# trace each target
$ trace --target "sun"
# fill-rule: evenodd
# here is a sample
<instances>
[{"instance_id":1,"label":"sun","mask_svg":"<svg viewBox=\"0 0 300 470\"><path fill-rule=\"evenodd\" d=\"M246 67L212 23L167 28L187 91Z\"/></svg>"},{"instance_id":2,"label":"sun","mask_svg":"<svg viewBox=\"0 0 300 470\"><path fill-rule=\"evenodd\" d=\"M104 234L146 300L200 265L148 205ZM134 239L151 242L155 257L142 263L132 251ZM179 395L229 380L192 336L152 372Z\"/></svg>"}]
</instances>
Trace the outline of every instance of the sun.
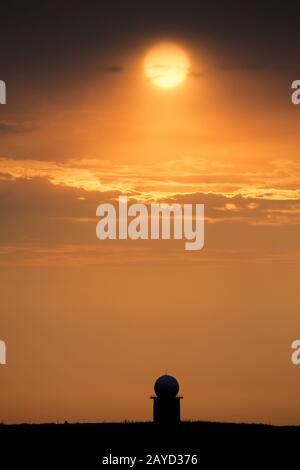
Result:
<instances>
[{"instance_id":1,"label":"sun","mask_svg":"<svg viewBox=\"0 0 300 470\"><path fill-rule=\"evenodd\" d=\"M171 42L163 42L165 43L160 43L153 47L147 54L144 61L144 72L149 81L158 87L167 88L173 88L181 84L186 78L189 72L190 65L188 56L184 50L179 46Z\"/></svg>"}]
</instances>

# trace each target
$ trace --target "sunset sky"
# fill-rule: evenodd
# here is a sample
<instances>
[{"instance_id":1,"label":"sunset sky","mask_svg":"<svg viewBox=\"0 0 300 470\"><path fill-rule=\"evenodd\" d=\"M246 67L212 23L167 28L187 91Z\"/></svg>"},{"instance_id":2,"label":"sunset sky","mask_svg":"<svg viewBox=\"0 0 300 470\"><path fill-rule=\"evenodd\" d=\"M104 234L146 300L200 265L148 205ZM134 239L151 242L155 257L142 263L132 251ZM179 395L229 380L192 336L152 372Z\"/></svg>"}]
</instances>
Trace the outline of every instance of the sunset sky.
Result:
<instances>
[{"instance_id":1,"label":"sunset sky","mask_svg":"<svg viewBox=\"0 0 300 470\"><path fill-rule=\"evenodd\" d=\"M7 83L7 105L0 105L0 269L1 291L0 338L7 343L7 365L0 368L0 421L9 422L151 420L153 383L166 370L179 379L181 386L183 419L300 424L300 369L290 363L291 342L300 338L299 295L300 235L300 107L291 103L291 82L300 78L299 6L282 7L281 2L252 2L246 7L240 2L146 2L65 2L26 2L26 6L13 1L1 8L0 51L0 79ZM180 241L99 241L96 236L96 208L101 202L115 202L120 193L128 195L133 202L205 203L205 245L203 251L187 252ZM184 82L171 89L156 87L144 74L144 60L150 49L167 40L186 51L190 66Z\"/></svg>"}]
</instances>

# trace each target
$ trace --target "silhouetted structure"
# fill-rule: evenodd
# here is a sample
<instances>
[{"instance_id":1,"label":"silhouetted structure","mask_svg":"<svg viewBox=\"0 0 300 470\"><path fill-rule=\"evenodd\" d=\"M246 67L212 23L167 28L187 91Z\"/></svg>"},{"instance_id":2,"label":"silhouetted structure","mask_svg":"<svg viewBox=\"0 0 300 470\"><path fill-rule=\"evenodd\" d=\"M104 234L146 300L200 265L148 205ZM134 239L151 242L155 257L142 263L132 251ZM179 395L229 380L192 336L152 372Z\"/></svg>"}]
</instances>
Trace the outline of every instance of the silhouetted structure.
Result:
<instances>
[{"instance_id":1,"label":"silhouetted structure","mask_svg":"<svg viewBox=\"0 0 300 470\"><path fill-rule=\"evenodd\" d=\"M175 424L180 422L180 400L184 397L177 396L179 391L179 385L176 379L169 375L165 374L157 379L154 386L154 390L157 396L151 396L151 399L153 399L153 421L158 424L167 425Z\"/></svg>"}]
</instances>

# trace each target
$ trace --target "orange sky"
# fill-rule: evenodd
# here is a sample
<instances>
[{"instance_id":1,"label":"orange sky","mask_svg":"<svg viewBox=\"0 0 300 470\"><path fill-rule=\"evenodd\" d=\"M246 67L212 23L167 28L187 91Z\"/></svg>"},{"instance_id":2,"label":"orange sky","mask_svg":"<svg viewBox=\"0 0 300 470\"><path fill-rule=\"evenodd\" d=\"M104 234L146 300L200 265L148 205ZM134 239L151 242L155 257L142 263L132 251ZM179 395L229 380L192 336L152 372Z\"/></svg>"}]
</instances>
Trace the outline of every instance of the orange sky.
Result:
<instances>
[{"instance_id":1,"label":"orange sky","mask_svg":"<svg viewBox=\"0 0 300 470\"><path fill-rule=\"evenodd\" d=\"M18 89L18 98L24 106L21 112L14 102L0 108L0 208L1 220L0 249L1 305L0 334L7 344L8 364L1 368L1 393L0 420L5 422L76 421L151 419L151 396L154 379L166 370L181 382L183 418L190 419L300 424L300 371L290 363L291 344L300 334L298 283L300 198L299 109L290 103L290 84L286 76L268 69L221 66L221 52L189 40L181 42L190 57L191 73L181 86L172 90L158 89L145 79L142 60L153 41L143 41L134 49L116 55L111 63L122 64L122 71L97 74L93 60L88 65L95 72L80 85L49 86L45 95L27 86ZM185 252L180 242L100 241L96 238L96 208L102 202L113 202L119 194L128 194L133 200L205 203L205 248L198 252Z\"/></svg>"}]
</instances>

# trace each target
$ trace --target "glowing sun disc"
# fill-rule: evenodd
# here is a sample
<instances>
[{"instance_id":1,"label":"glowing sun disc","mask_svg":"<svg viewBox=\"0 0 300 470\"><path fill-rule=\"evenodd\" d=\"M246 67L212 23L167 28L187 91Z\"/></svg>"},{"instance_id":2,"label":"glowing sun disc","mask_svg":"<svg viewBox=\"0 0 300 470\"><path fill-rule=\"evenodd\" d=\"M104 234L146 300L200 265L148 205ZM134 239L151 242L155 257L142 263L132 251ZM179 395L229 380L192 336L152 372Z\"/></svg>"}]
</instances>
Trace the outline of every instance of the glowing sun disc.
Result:
<instances>
[{"instance_id":1,"label":"glowing sun disc","mask_svg":"<svg viewBox=\"0 0 300 470\"><path fill-rule=\"evenodd\" d=\"M146 76L154 85L165 88L171 88L180 85L186 78L188 74L190 66L188 56L182 48L173 43L160 43L153 47L147 54L144 61L144 72Z\"/></svg>"}]
</instances>

